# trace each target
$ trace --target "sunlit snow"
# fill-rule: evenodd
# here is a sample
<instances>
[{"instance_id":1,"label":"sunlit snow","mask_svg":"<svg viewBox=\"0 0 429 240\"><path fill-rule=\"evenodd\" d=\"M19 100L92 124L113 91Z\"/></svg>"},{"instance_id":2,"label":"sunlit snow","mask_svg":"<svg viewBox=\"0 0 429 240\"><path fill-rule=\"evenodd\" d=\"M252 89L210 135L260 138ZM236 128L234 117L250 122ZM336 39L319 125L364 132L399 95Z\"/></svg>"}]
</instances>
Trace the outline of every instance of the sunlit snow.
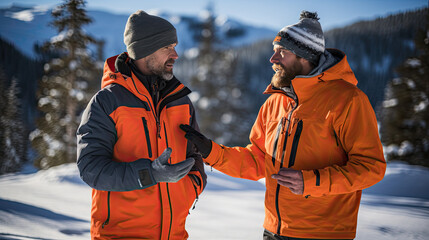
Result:
<instances>
[{"instance_id":1,"label":"sunlit snow","mask_svg":"<svg viewBox=\"0 0 429 240\"><path fill-rule=\"evenodd\" d=\"M0 239L16 239L85 240L90 239L90 229L91 188L80 180L76 164L65 164L51 169L30 173L28 171L0 176ZM384 179L374 186L364 191L358 218L358 224L356 240L390 240L395 239L420 240L427 239L429 232L429 169L417 166L412 166L402 163L389 163ZM208 175L208 184L206 189L200 197L195 209L191 211L187 219L186 227L191 240L230 240L235 239L258 240L262 239L265 189L263 183L229 177L215 170L211 171L209 166L205 168Z\"/></svg>"}]
</instances>

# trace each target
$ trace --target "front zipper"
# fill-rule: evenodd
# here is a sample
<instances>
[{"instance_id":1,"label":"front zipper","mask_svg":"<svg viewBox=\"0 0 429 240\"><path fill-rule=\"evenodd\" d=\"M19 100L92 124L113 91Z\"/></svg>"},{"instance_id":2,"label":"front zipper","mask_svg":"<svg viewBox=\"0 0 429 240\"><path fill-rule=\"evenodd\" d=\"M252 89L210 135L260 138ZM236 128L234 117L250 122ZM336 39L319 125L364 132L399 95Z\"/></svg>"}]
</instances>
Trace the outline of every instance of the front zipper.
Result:
<instances>
[{"instance_id":1,"label":"front zipper","mask_svg":"<svg viewBox=\"0 0 429 240\"><path fill-rule=\"evenodd\" d=\"M138 94L146 98L149 104L150 110L151 108L152 113L155 118L157 129L157 137L161 138L160 137L160 124L159 119L157 115L153 101L153 98L151 101L148 97L148 96L142 93L138 90L137 86L133 77L130 77L132 81L133 85L136 90ZM152 99L152 96L151 97Z\"/></svg>"},{"instance_id":2,"label":"front zipper","mask_svg":"<svg viewBox=\"0 0 429 240\"><path fill-rule=\"evenodd\" d=\"M145 117L142 117L143 125L144 125L144 129L146 137L146 141L148 150L149 158L152 158L152 153L150 137L149 132L147 121Z\"/></svg>"},{"instance_id":3,"label":"front zipper","mask_svg":"<svg viewBox=\"0 0 429 240\"><path fill-rule=\"evenodd\" d=\"M160 100L157 105L159 106L153 111L153 113L156 121L157 131L157 138L161 139L161 131L160 114L162 110L167 104L171 102L187 95L191 92L187 87L184 87L183 89L174 94L170 95L165 98ZM173 214L171 202L171 198L169 192L169 184L165 182L166 186L170 209L170 224L169 228L168 239L170 239L171 232L173 219ZM167 134L165 124L165 122L163 123L164 127L164 131L166 142L166 147L169 147ZM162 195L161 197L161 205L162 203ZM144 96L147 98L147 96L143 95ZM171 164L171 159L170 162Z\"/></svg>"},{"instance_id":4,"label":"front zipper","mask_svg":"<svg viewBox=\"0 0 429 240\"><path fill-rule=\"evenodd\" d=\"M288 122L286 129L284 129L286 133L283 147L282 151L282 155L279 169L281 169L283 166L287 143L288 136L288 132L290 127L291 119L293 111L297 108L298 104L298 98L296 101L295 107L294 105L288 115L288 117L286 121ZM278 219L277 234L280 235L281 225L281 218L279 206L279 198L280 188L280 184L277 183L276 194L275 204L276 208L277 215Z\"/></svg>"},{"instance_id":5,"label":"front zipper","mask_svg":"<svg viewBox=\"0 0 429 240\"><path fill-rule=\"evenodd\" d=\"M106 220L104 221L102 225L102 229L104 229L105 226L109 223L110 217L110 196L111 192L109 191L108 190L107 201L107 208L108 212Z\"/></svg>"},{"instance_id":6,"label":"front zipper","mask_svg":"<svg viewBox=\"0 0 429 240\"><path fill-rule=\"evenodd\" d=\"M295 161L296 154L300 137L303 127L303 121L301 120L299 120L296 131L294 137L292 145L292 147L289 161L288 168L292 167L294 165Z\"/></svg>"},{"instance_id":7,"label":"front zipper","mask_svg":"<svg viewBox=\"0 0 429 240\"><path fill-rule=\"evenodd\" d=\"M169 192L169 185L167 181L166 185L168 198L170 210L170 217L171 215L170 222L169 231L168 235L168 239L170 239L171 229L172 228L173 214L172 208L171 199ZM167 133L166 129L165 122L163 122L164 130L166 145L167 149L169 147ZM171 163L171 157L170 159L170 165Z\"/></svg>"},{"instance_id":8,"label":"front zipper","mask_svg":"<svg viewBox=\"0 0 429 240\"><path fill-rule=\"evenodd\" d=\"M135 82L134 78L131 77L131 79L135 89L136 89L137 93L141 95L147 99L151 108L151 109L156 121L157 131L157 137L161 139L161 134L160 130L161 126L160 121L160 113L164 106L166 106L168 103L178 99L187 95L191 92L189 88L185 87L176 93L159 100L159 101L155 106L152 98L152 101L144 94L139 91ZM157 112L155 108L159 104L159 108ZM181 84L178 84L177 88ZM151 86L154 87L156 86ZM151 106L154 105L153 107Z\"/></svg>"},{"instance_id":9,"label":"front zipper","mask_svg":"<svg viewBox=\"0 0 429 240\"><path fill-rule=\"evenodd\" d=\"M169 103L187 95L191 92L187 87L184 87L176 93L168 96L163 99L160 99L158 103L157 104L158 108L155 108L155 106L151 106L153 105L153 101L152 99L152 104L148 97L146 95L139 92L133 78L131 78L135 88L138 93L143 96L147 99L151 108L153 114L156 121L157 131L156 130L157 136L157 138L161 138L161 130L160 115L163 108ZM172 226L173 216L171 201L169 192L168 183L166 183L168 197L170 208L171 218L169 230L168 239L170 238L171 230ZM168 142L166 130L165 126L165 122L164 124L164 129L167 148L168 146ZM162 204L162 196L161 198L161 206ZM107 222L108 224L108 219Z\"/></svg>"}]
</instances>

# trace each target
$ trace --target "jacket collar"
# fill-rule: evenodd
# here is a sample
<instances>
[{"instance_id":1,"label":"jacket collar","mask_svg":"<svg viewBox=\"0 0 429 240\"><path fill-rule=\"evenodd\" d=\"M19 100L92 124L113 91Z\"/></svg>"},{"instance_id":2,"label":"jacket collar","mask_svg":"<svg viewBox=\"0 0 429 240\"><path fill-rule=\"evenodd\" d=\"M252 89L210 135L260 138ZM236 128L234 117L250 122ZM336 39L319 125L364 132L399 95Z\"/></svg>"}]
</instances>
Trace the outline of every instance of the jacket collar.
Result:
<instances>
[{"instance_id":1,"label":"jacket collar","mask_svg":"<svg viewBox=\"0 0 429 240\"><path fill-rule=\"evenodd\" d=\"M149 88L145 83L157 81L159 77L155 76L148 76L138 73L134 73L128 64L131 59L129 58L126 52L119 55L114 56L107 59L104 65L103 77L102 78L101 89L111 84L118 84L124 87L135 95L144 100L148 100L143 95L150 95ZM186 87L174 76L172 80L166 81L166 86L161 90L160 94L160 98L165 97L170 94Z\"/></svg>"}]
</instances>

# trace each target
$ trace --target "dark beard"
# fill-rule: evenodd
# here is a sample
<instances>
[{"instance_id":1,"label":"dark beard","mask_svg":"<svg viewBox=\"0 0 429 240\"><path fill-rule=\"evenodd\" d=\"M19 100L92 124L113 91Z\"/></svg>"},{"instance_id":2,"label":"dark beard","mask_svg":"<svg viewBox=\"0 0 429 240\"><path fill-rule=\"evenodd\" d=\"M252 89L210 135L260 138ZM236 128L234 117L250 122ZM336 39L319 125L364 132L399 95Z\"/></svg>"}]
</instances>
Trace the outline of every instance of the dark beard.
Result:
<instances>
[{"instance_id":1,"label":"dark beard","mask_svg":"<svg viewBox=\"0 0 429 240\"><path fill-rule=\"evenodd\" d=\"M273 86L277 88L288 87L291 85L291 82L296 76L301 74L302 70L302 66L297 62L295 62L289 69L285 69L287 68L281 64L277 64L273 65L273 70L277 71L276 72L272 78L271 83Z\"/></svg>"}]
</instances>

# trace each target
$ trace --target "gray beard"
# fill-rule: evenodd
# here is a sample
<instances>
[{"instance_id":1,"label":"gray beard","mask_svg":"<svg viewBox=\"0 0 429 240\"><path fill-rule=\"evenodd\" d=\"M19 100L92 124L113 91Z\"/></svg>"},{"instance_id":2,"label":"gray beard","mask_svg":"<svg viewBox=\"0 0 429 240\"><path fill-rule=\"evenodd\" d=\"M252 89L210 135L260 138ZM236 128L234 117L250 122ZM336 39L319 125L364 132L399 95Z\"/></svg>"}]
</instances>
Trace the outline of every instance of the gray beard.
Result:
<instances>
[{"instance_id":1,"label":"gray beard","mask_svg":"<svg viewBox=\"0 0 429 240\"><path fill-rule=\"evenodd\" d=\"M161 76L164 80L168 81L172 79L173 78L173 74L171 73L169 73L163 72Z\"/></svg>"},{"instance_id":2,"label":"gray beard","mask_svg":"<svg viewBox=\"0 0 429 240\"><path fill-rule=\"evenodd\" d=\"M173 77L173 71L169 72L165 70L163 65L161 66L156 66L154 65L152 60L150 59L148 59L147 63L147 67L153 74L161 77L165 80L168 81L172 79Z\"/></svg>"},{"instance_id":3,"label":"gray beard","mask_svg":"<svg viewBox=\"0 0 429 240\"><path fill-rule=\"evenodd\" d=\"M164 80L168 81L172 79L173 78L173 74L171 71L171 73L166 71L161 67L157 69L150 69L154 74L155 75L162 77Z\"/></svg>"}]
</instances>

